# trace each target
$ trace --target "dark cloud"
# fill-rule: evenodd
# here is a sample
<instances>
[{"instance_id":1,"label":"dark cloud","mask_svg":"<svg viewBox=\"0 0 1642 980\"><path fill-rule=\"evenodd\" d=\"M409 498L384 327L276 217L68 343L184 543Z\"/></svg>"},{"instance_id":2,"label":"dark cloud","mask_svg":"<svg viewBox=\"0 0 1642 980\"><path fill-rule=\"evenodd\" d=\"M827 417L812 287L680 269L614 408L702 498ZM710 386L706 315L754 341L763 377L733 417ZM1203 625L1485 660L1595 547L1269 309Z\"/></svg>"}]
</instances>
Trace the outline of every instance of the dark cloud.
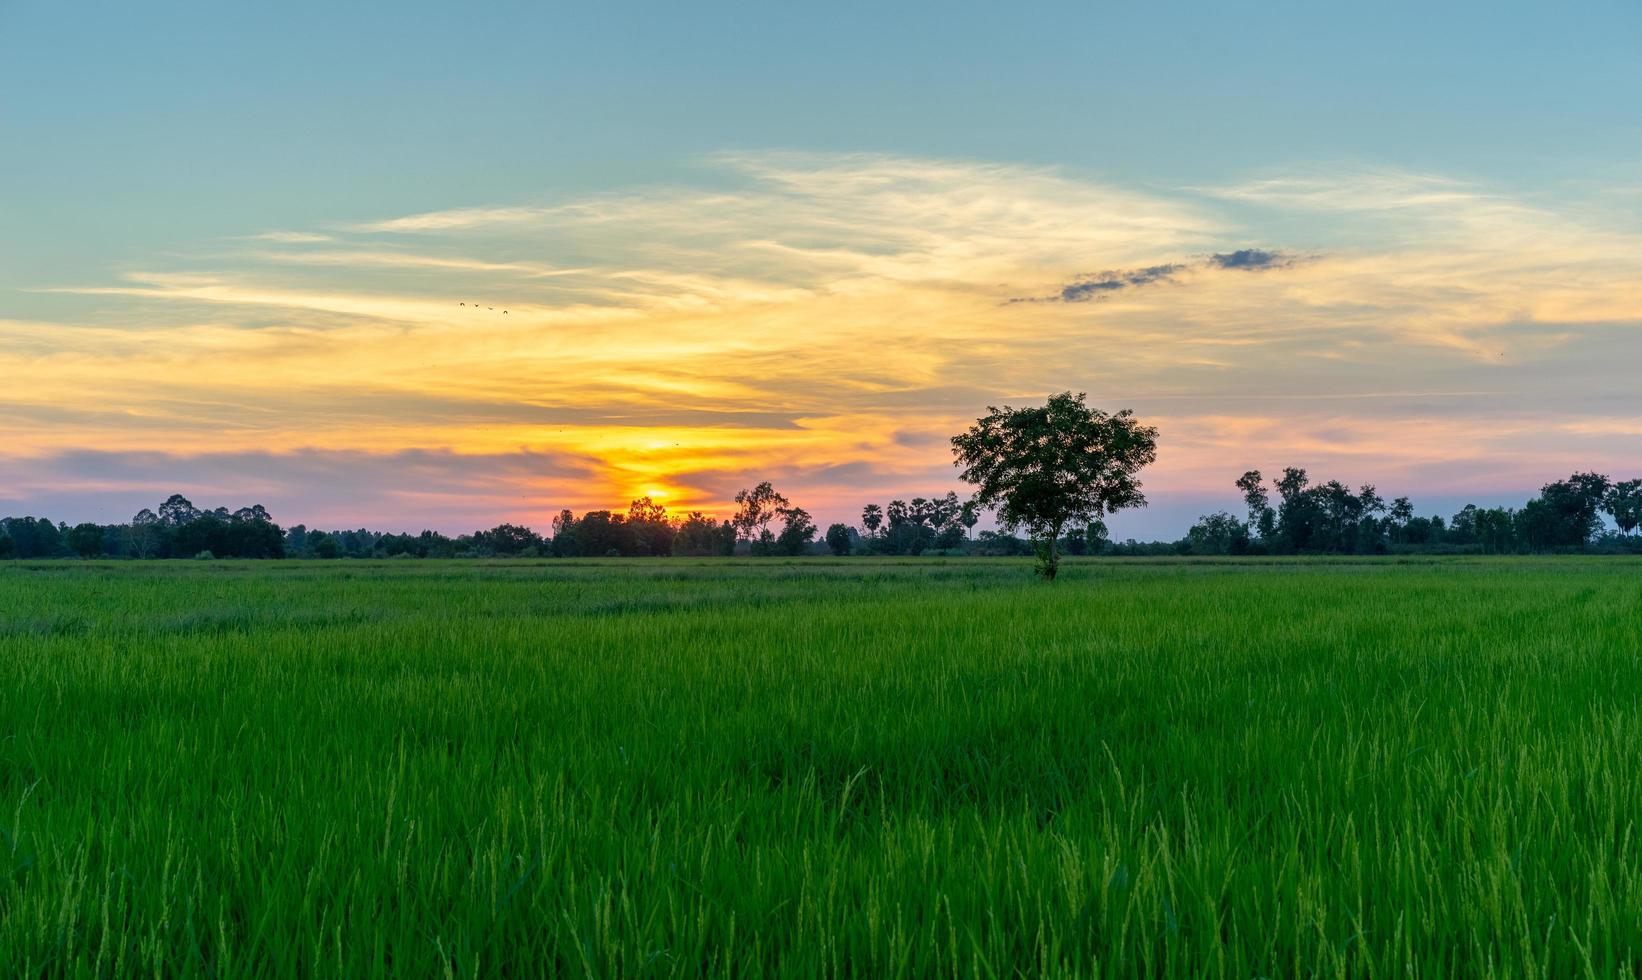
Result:
<instances>
[{"instance_id":1,"label":"dark cloud","mask_svg":"<svg viewBox=\"0 0 1642 980\"><path fill-rule=\"evenodd\" d=\"M1138 287L1171 280L1172 276L1184 267L1179 264L1172 263L1121 272L1110 271L1078 280L1062 288L1058 298L1063 302L1085 302L1114 291L1132 287Z\"/></svg>"},{"instance_id":2,"label":"dark cloud","mask_svg":"<svg viewBox=\"0 0 1642 980\"><path fill-rule=\"evenodd\" d=\"M1192 268L1203 268L1246 271L1257 271L1288 267L1296 261L1289 254L1279 251L1254 248L1247 248L1225 253L1214 253L1207 258L1191 263L1169 263L1131 270L1113 270L1079 277L1061 288L1058 293L1049 296L1012 298L1008 303L1062 302L1077 303L1094 301L1122 290L1173 281L1176 275Z\"/></svg>"},{"instance_id":3,"label":"dark cloud","mask_svg":"<svg viewBox=\"0 0 1642 980\"><path fill-rule=\"evenodd\" d=\"M1080 277L1062 288L1057 295L1042 297L1024 297L1011 300L1011 302L1088 302L1120 290L1170 281L1174 275L1186 267L1180 263L1169 263L1131 270L1112 270Z\"/></svg>"},{"instance_id":4,"label":"dark cloud","mask_svg":"<svg viewBox=\"0 0 1642 980\"><path fill-rule=\"evenodd\" d=\"M1245 248L1226 253L1216 253L1210 256L1208 261L1211 266L1223 269L1253 271L1282 267L1291 264L1289 257L1282 252L1251 248Z\"/></svg>"},{"instance_id":5,"label":"dark cloud","mask_svg":"<svg viewBox=\"0 0 1642 980\"><path fill-rule=\"evenodd\" d=\"M892 440L898 445L908 448L919 449L943 444L947 442L947 437L928 432L898 430L892 434Z\"/></svg>"},{"instance_id":6,"label":"dark cloud","mask_svg":"<svg viewBox=\"0 0 1642 980\"><path fill-rule=\"evenodd\" d=\"M1121 290L1127 285L1123 280L1115 278L1104 278L1077 282L1064 286L1059 295L1059 300L1065 302L1084 302L1097 298L1103 293Z\"/></svg>"}]
</instances>

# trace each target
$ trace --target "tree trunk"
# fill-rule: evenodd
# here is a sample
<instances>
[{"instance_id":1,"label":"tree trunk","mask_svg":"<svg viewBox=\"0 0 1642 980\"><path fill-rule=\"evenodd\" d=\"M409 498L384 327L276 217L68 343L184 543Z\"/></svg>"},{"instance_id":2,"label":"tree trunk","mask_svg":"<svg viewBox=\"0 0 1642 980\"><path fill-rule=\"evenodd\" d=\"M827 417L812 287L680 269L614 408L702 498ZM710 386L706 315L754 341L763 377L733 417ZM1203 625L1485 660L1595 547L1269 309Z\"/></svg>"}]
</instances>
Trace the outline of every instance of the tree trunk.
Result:
<instances>
[{"instance_id":1,"label":"tree trunk","mask_svg":"<svg viewBox=\"0 0 1642 980\"><path fill-rule=\"evenodd\" d=\"M1058 570L1058 541L1060 536L1061 528L1057 526L1052 529L1046 543L1039 543L1038 552L1039 565L1037 571L1045 580L1051 582L1055 581Z\"/></svg>"}]
</instances>

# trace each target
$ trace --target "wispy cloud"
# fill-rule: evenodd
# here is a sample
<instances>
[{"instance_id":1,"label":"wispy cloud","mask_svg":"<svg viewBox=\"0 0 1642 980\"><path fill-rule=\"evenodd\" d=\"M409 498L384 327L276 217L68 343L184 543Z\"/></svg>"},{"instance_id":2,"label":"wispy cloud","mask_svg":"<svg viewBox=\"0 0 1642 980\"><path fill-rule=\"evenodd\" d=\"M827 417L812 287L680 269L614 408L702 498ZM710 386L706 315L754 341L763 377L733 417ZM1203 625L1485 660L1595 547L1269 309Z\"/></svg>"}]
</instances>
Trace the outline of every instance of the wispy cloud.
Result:
<instances>
[{"instance_id":1,"label":"wispy cloud","mask_svg":"<svg viewBox=\"0 0 1642 980\"><path fill-rule=\"evenodd\" d=\"M371 222L356 223L349 228L355 232L378 233L420 233L461 231L500 225L516 225L541 221L554 214L554 209L525 207L477 207L436 211Z\"/></svg>"},{"instance_id":2,"label":"wispy cloud","mask_svg":"<svg viewBox=\"0 0 1642 980\"><path fill-rule=\"evenodd\" d=\"M589 268L564 268L541 263L513 261L496 262L458 256L446 256L350 249L344 250L263 251L252 254L253 258L271 263L338 267L359 269L370 268L511 274L535 278L545 278L587 275L595 271Z\"/></svg>"},{"instance_id":3,"label":"wispy cloud","mask_svg":"<svg viewBox=\"0 0 1642 980\"><path fill-rule=\"evenodd\" d=\"M1176 192L1119 187L1053 169L879 156L745 153L716 156L713 187L648 187L564 201L432 211L319 231L263 232L197 261L155 256L142 270L39 285L79 311L62 319L0 320L0 466L33 473L32 496L81 478L39 462L57 453L162 454L166 466L208 457L290 489L320 472L294 465L305 451L401 460L388 469L360 463L363 483L440 485L441 507L465 492L496 518L534 518L540 500L616 504L647 488L668 487L676 503L721 504L728 483L767 473L838 518L852 497L951 481L943 439L986 404L1073 387L1106 406L1132 405L1165 423L1155 489L1216 487L1244 446L1266 458L1289 454L1423 475L1446 459L1460 472L1503 473L1503 456L1584 451L1592 464L1638 458L1642 435L1611 423L1635 397L1629 365L1642 355L1642 236L1578 212L1439 177L1382 171L1284 174L1225 187ZM435 478L433 471L502 472L498 458L519 459L531 489L508 498ZM101 458L101 494L154 489L132 469ZM382 491L381 514L427 514Z\"/></svg>"},{"instance_id":4,"label":"wispy cloud","mask_svg":"<svg viewBox=\"0 0 1642 980\"><path fill-rule=\"evenodd\" d=\"M262 241L286 245L323 243L334 241L331 235L314 232L277 230L245 236L249 240Z\"/></svg>"}]
</instances>

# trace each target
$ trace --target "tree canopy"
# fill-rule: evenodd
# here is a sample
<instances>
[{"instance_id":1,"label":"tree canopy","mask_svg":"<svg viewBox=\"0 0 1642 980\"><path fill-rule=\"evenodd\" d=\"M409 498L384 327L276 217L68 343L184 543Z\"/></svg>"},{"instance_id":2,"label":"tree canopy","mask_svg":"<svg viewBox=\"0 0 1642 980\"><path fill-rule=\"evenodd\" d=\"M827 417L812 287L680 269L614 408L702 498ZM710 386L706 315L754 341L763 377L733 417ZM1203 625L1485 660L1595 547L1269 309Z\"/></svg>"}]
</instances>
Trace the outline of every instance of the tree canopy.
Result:
<instances>
[{"instance_id":1,"label":"tree canopy","mask_svg":"<svg viewBox=\"0 0 1642 980\"><path fill-rule=\"evenodd\" d=\"M1085 394L1065 392L1051 396L1043 406L990 408L970 429L951 440L962 479L976 486L975 503L996 510L1000 525L1008 529L1025 528L1039 553L1039 573L1052 581L1058 572L1060 534L1068 526L1090 523L1116 511L1146 504L1137 474L1156 459L1157 429L1141 424L1128 409L1112 414L1088 407Z\"/></svg>"}]
</instances>

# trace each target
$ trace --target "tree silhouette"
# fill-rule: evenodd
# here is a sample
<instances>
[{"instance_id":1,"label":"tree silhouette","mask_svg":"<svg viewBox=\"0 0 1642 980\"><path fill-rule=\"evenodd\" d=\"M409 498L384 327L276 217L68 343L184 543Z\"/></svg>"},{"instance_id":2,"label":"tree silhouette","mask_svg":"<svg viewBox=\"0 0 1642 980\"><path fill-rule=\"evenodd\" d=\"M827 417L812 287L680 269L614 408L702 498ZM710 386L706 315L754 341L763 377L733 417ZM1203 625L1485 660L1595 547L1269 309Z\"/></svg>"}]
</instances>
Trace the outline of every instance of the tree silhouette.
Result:
<instances>
[{"instance_id":1,"label":"tree silhouette","mask_svg":"<svg viewBox=\"0 0 1642 980\"><path fill-rule=\"evenodd\" d=\"M1250 528L1258 527L1264 515L1269 509L1269 496L1264 486L1261 472L1257 470L1248 470L1234 484L1243 493L1243 497L1248 514L1248 524Z\"/></svg>"},{"instance_id":2,"label":"tree silhouette","mask_svg":"<svg viewBox=\"0 0 1642 980\"><path fill-rule=\"evenodd\" d=\"M68 534L68 541L71 548L80 558L88 559L103 553L103 527L94 523L81 523L72 528Z\"/></svg>"},{"instance_id":3,"label":"tree silhouette","mask_svg":"<svg viewBox=\"0 0 1642 980\"><path fill-rule=\"evenodd\" d=\"M883 509L877 503L869 503L862 510L862 525L869 538L875 538L884 521Z\"/></svg>"},{"instance_id":4,"label":"tree silhouette","mask_svg":"<svg viewBox=\"0 0 1642 980\"><path fill-rule=\"evenodd\" d=\"M852 544L848 527L841 523L834 523L826 530L825 541L835 556L846 556L850 554Z\"/></svg>"},{"instance_id":5,"label":"tree silhouette","mask_svg":"<svg viewBox=\"0 0 1642 980\"><path fill-rule=\"evenodd\" d=\"M770 482L765 481L750 490L744 489L737 493L734 499L739 508L732 522L746 539L756 541L764 539L768 534L768 525L776 517L779 510L790 506L790 501L774 489Z\"/></svg>"},{"instance_id":6,"label":"tree silhouette","mask_svg":"<svg viewBox=\"0 0 1642 980\"><path fill-rule=\"evenodd\" d=\"M1128 409L1111 415L1087 406L1085 394L1060 393L1049 398L1044 407L992 408L968 430L951 440L962 478L977 487L975 499L982 506L996 508L1003 527L1027 529L1039 554L1038 573L1051 582L1058 574L1059 539L1065 526L1085 524L1115 511L1146 504L1137 474L1156 459L1156 428L1141 424Z\"/></svg>"},{"instance_id":7,"label":"tree silhouette","mask_svg":"<svg viewBox=\"0 0 1642 980\"><path fill-rule=\"evenodd\" d=\"M1622 533L1630 536L1642 522L1642 479L1635 479L1617 483L1611 488L1604 502L1605 509Z\"/></svg>"}]
</instances>

